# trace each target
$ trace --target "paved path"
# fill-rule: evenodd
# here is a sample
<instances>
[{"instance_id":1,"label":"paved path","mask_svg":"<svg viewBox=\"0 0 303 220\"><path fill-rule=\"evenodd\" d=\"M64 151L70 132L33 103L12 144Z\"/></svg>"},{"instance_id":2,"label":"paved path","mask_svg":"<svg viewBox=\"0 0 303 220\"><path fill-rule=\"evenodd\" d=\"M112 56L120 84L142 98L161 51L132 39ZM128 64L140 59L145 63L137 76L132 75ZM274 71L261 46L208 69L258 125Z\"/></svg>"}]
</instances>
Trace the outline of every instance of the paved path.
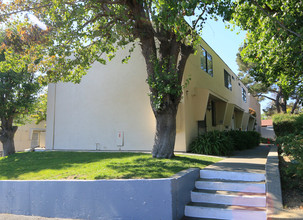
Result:
<instances>
[{"instance_id":1,"label":"paved path","mask_svg":"<svg viewBox=\"0 0 303 220\"><path fill-rule=\"evenodd\" d=\"M234 156L225 159L221 161L206 167L205 169L212 169L222 171L231 171L244 172L261 173L265 173L265 165L267 160L267 156L270 149L271 148L266 145L262 145L258 147L253 149L241 151L236 152Z\"/></svg>"}]
</instances>

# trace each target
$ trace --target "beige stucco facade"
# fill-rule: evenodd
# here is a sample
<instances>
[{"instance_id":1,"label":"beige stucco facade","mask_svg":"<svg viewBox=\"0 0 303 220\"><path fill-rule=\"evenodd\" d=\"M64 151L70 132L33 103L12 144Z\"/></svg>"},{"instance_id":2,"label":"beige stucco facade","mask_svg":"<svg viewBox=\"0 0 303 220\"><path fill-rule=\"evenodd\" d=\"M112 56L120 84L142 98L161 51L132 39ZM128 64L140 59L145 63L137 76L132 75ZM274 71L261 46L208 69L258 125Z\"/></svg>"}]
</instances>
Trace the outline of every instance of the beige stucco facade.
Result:
<instances>
[{"instance_id":1,"label":"beige stucco facade","mask_svg":"<svg viewBox=\"0 0 303 220\"><path fill-rule=\"evenodd\" d=\"M46 144L47 149L90 150L151 150L153 146L156 123L150 104L146 79L147 75L145 63L139 47L137 47L128 64L121 64L121 60L128 54L123 51L113 60L106 65L102 65L98 63L93 64L87 75L82 78L81 84L63 83L49 85L48 100ZM183 97L179 106L177 117L177 129L175 151L187 151L190 143L199 133L215 130L227 130L231 129L252 130L256 119L249 114L250 103L255 103L254 98L249 95L247 90L237 77L212 49L203 40L201 46L212 56L213 72L212 76L201 69L201 50L196 54L189 57L185 70L184 79L191 78L189 85L183 90ZM230 75L231 89L225 87L224 70ZM246 92L246 101L244 101L242 94L242 87ZM260 111L255 107L258 116Z\"/></svg>"},{"instance_id":2,"label":"beige stucco facade","mask_svg":"<svg viewBox=\"0 0 303 220\"><path fill-rule=\"evenodd\" d=\"M15 147L16 152L21 151L23 151L32 147L37 147L37 146L41 147L45 147L46 126L46 122L44 121L36 125L34 122L33 122L25 124L26 125L19 126L17 131L16 131L14 139ZM2 143L0 141L0 151L4 150L3 149Z\"/></svg>"}]
</instances>

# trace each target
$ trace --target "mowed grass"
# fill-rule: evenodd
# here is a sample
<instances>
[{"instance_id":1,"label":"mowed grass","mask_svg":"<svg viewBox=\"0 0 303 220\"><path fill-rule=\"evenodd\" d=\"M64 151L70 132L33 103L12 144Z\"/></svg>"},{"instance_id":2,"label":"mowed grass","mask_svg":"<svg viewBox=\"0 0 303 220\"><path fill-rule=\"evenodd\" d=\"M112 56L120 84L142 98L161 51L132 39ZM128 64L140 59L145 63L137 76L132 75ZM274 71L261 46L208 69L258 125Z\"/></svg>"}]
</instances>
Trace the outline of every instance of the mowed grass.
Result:
<instances>
[{"instance_id":1,"label":"mowed grass","mask_svg":"<svg viewBox=\"0 0 303 220\"><path fill-rule=\"evenodd\" d=\"M169 177L179 172L188 168L195 167L203 168L222 159L214 157L178 155L172 159L158 159L152 158L151 154L137 153L133 153L89 152L28 152L26 153L19 153L6 157L0 159L0 180L45 180L76 179L91 180L100 179L138 179L161 178Z\"/></svg>"}]
</instances>

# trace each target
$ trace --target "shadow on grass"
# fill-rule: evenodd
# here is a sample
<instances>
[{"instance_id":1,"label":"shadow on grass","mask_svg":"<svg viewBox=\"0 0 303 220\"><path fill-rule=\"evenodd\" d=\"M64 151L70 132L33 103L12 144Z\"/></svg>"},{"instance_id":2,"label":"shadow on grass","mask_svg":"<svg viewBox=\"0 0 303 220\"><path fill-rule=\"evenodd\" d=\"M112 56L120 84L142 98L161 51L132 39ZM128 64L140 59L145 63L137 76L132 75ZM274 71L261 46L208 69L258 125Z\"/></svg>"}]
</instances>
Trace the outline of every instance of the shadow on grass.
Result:
<instances>
[{"instance_id":1,"label":"shadow on grass","mask_svg":"<svg viewBox=\"0 0 303 220\"><path fill-rule=\"evenodd\" d=\"M126 179L129 178L141 178L145 179L156 178L166 178L171 176L183 170L194 167L203 168L219 160L214 158L209 157L201 159L179 156L177 156L172 159L160 159L149 157L151 158L139 158L134 160L133 163L126 163L121 166L121 164L111 163L106 166L117 171L124 174L120 178ZM95 179L104 179L104 175L100 175L95 177Z\"/></svg>"},{"instance_id":2,"label":"shadow on grass","mask_svg":"<svg viewBox=\"0 0 303 220\"><path fill-rule=\"evenodd\" d=\"M23 174L33 172L37 172L48 169L53 170L61 170L71 167L76 164L86 164L100 161L107 159L121 158L126 158L140 155L144 154L106 152L102 152L98 153L94 152L29 152L25 153L17 153L4 158L0 159L0 179L18 179L19 176Z\"/></svg>"}]
</instances>

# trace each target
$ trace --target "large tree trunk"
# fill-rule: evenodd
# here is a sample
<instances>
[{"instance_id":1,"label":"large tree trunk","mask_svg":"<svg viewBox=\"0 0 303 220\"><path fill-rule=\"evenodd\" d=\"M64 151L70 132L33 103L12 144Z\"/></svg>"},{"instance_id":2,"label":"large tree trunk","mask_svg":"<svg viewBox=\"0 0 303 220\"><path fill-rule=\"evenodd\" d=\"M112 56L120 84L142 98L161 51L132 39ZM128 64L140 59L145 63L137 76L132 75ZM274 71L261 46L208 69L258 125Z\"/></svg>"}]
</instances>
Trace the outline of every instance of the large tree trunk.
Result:
<instances>
[{"instance_id":1,"label":"large tree trunk","mask_svg":"<svg viewBox=\"0 0 303 220\"><path fill-rule=\"evenodd\" d=\"M18 127L17 126L13 126L13 120L12 118L8 120L4 119L1 120L1 127L2 129L0 131L0 141L2 142L3 146L3 155L6 156L10 155L15 153L14 136L16 132Z\"/></svg>"},{"instance_id":2,"label":"large tree trunk","mask_svg":"<svg viewBox=\"0 0 303 220\"><path fill-rule=\"evenodd\" d=\"M292 108L291 113L292 114L294 114L295 111L299 102L299 97L296 97L296 100Z\"/></svg>"},{"instance_id":3,"label":"large tree trunk","mask_svg":"<svg viewBox=\"0 0 303 220\"><path fill-rule=\"evenodd\" d=\"M156 131L153 149L152 152L153 157L160 158L172 158L174 155L174 149L176 133L176 121L177 107L179 106L172 106L167 108L167 109L163 111L155 112L156 124Z\"/></svg>"}]
</instances>

